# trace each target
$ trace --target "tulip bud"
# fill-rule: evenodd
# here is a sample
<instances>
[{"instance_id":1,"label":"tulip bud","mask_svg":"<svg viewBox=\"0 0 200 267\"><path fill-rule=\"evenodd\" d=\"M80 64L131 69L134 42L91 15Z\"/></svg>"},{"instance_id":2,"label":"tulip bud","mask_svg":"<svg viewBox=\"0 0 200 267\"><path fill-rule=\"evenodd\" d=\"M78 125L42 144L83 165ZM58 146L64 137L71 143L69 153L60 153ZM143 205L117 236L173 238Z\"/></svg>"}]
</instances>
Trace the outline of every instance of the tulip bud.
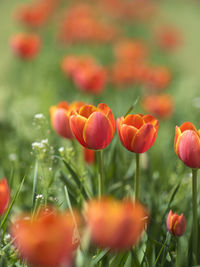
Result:
<instances>
[{"instance_id":1,"label":"tulip bud","mask_svg":"<svg viewBox=\"0 0 200 267\"><path fill-rule=\"evenodd\" d=\"M81 107L79 111L72 110L70 118L70 123L71 129L74 135L81 145L85 146L84 147L96 150L104 149L111 141L114 135L115 131L115 122L113 114L110 108L105 104L101 103L96 107L92 105L85 105Z\"/></svg>"},{"instance_id":2,"label":"tulip bud","mask_svg":"<svg viewBox=\"0 0 200 267\"><path fill-rule=\"evenodd\" d=\"M8 185L7 180L6 178L2 178L0 182L0 216L4 213L5 213L6 210L8 206L10 199L10 190Z\"/></svg>"},{"instance_id":3,"label":"tulip bud","mask_svg":"<svg viewBox=\"0 0 200 267\"><path fill-rule=\"evenodd\" d=\"M176 214L178 213L173 213L171 209L170 211L167 218L166 225L168 230L171 234L175 236L179 236L183 235L186 229L186 222L185 218L183 214L179 215Z\"/></svg>"},{"instance_id":4,"label":"tulip bud","mask_svg":"<svg viewBox=\"0 0 200 267\"><path fill-rule=\"evenodd\" d=\"M137 153L143 153L147 151L154 143L156 139L158 130L158 120L156 120L153 116L149 115L136 114L134 115L130 114L125 117L126 118L122 117L117 119L117 131L122 144L125 147L130 151Z\"/></svg>"},{"instance_id":5,"label":"tulip bud","mask_svg":"<svg viewBox=\"0 0 200 267\"><path fill-rule=\"evenodd\" d=\"M128 249L133 246L137 244L147 223L148 219L147 213L145 209L142 205L138 203L134 203L129 200L119 201L112 199L107 198L103 198L100 200L91 200L88 204L86 215L87 221L87 225L91 234L92 241L97 245L101 247L108 248L115 250L121 250Z\"/></svg>"},{"instance_id":6,"label":"tulip bud","mask_svg":"<svg viewBox=\"0 0 200 267\"><path fill-rule=\"evenodd\" d=\"M200 168L200 134L193 124L189 122L184 122L180 127L176 126L175 135L174 147L175 151L178 156L184 163L186 165L191 168Z\"/></svg>"}]
</instances>

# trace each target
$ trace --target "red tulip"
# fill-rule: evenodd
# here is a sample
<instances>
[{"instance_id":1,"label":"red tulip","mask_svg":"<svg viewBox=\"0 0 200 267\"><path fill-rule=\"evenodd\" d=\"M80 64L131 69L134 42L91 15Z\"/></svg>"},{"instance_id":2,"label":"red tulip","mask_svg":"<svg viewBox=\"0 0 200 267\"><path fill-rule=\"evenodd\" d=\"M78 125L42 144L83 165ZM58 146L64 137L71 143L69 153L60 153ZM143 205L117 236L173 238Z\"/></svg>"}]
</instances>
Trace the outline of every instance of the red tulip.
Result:
<instances>
[{"instance_id":1,"label":"red tulip","mask_svg":"<svg viewBox=\"0 0 200 267\"><path fill-rule=\"evenodd\" d=\"M168 231L173 235L175 236L179 236L183 235L186 229L186 222L185 218L183 214L179 215L176 214L178 213L173 213L171 209L168 215L166 223Z\"/></svg>"},{"instance_id":2,"label":"red tulip","mask_svg":"<svg viewBox=\"0 0 200 267\"><path fill-rule=\"evenodd\" d=\"M165 89L168 87L171 81L172 77L171 73L169 69L165 67L149 67L148 70L146 70L144 82L149 89L156 91L161 91Z\"/></svg>"},{"instance_id":3,"label":"red tulip","mask_svg":"<svg viewBox=\"0 0 200 267\"><path fill-rule=\"evenodd\" d=\"M18 33L11 38L11 46L15 54L20 57L24 59L31 59L35 57L39 51L41 46L41 41L39 36L35 34L28 34Z\"/></svg>"},{"instance_id":4,"label":"red tulip","mask_svg":"<svg viewBox=\"0 0 200 267\"><path fill-rule=\"evenodd\" d=\"M196 129L194 125L190 122L184 122L180 127L176 126L175 135L174 147L175 151L178 156L184 163L186 165L191 168L200 168L200 131Z\"/></svg>"},{"instance_id":5,"label":"red tulip","mask_svg":"<svg viewBox=\"0 0 200 267\"><path fill-rule=\"evenodd\" d=\"M100 200L93 200L88 203L87 211L86 214L87 224L90 231L93 242L100 247L109 248L113 250L121 250L128 249L133 246L136 245L139 240L140 239L145 226L147 224L148 218L147 213L144 207L138 203L134 203L129 200L119 201L107 198L104 198Z\"/></svg>"},{"instance_id":6,"label":"red tulip","mask_svg":"<svg viewBox=\"0 0 200 267\"><path fill-rule=\"evenodd\" d=\"M0 182L0 216L4 213L5 213L6 210L8 206L10 199L10 190L8 185L7 180L6 178L2 178Z\"/></svg>"},{"instance_id":7,"label":"red tulip","mask_svg":"<svg viewBox=\"0 0 200 267\"><path fill-rule=\"evenodd\" d=\"M170 95L164 94L162 95L149 95L145 96L142 100L142 105L145 110L149 113L159 117L163 119L169 118L172 114L174 109L174 103L173 99Z\"/></svg>"},{"instance_id":8,"label":"red tulip","mask_svg":"<svg viewBox=\"0 0 200 267\"><path fill-rule=\"evenodd\" d=\"M96 64L94 58L90 56L85 55L83 56L70 55L65 57L64 57L62 62L61 65L62 70L66 75L72 77L72 79L74 74L80 66L82 68Z\"/></svg>"},{"instance_id":9,"label":"red tulip","mask_svg":"<svg viewBox=\"0 0 200 267\"><path fill-rule=\"evenodd\" d=\"M79 66L74 72L73 78L75 83L81 91L94 94L100 94L105 88L106 83L107 79L107 74L106 69L100 66L96 65L88 65L86 66Z\"/></svg>"},{"instance_id":10,"label":"red tulip","mask_svg":"<svg viewBox=\"0 0 200 267\"><path fill-rule=\"evenodd\" d=\"M103 149L110 143L114 135L115 131L115 122L114 117L110 108L105 104L101 103L96 107L92 105L85 105L81 107L79 111L71 111L70 123L71 129L74 135L81 145L85 146L84 147L96 150Z\"/></svg>"},{"instance_id":11,"label":"red tulip","mask_svg":"<svg viewBox=\"0 0 200 267\"><path fill-rule=\"evenodd\" d=\"M33 217L26 215L22 216L15 221L11 226L11 234L14 239L14 243L18 250L21 258L27 260L29 264L36 266L44 267L67 266L71 266L72 261L74 252L77 247L79 243L79 239L77 236L77 232L78 230L75 225L71 213L59 213L52 209L42 209L39 213ZM75 214L77 224L79 224L79 219L77 214Z\"/></svg>"},{"instance_id":12,"label":"red tulip","mask_svg":"<svg viewBox=\"0 0 200 267\"><path fill-rule=\"evenodd\" d=\"M52 126L56 133L62 137L69 139L75 138L74 137L72 133L71 130L69 123L69 117L70 113L73 109L77 110L81 109L79 108L84 105L84 103L79 101L77 102L73 102L70 104L64 101L62 102L61 102L56 106L54 106L50 107L50 114L51 122Z\"/></svg>"},{"instance_id":13,"label":"red tulip","mask_svg":"<svg viewBox=\"0 0 200 267\"><path fill-rule=\"evenodd\" d=\"M117 131L122 144L125 147L130 151L137 153L143 153L150 149L151 147L154 143L156 139L158 130L158 126L159 124L157 119L150 115L145 115L145 116L141 114L132 115L130 114L125 117L126 118L122 117L117 119Z\"/></svg>"}]
</instances>

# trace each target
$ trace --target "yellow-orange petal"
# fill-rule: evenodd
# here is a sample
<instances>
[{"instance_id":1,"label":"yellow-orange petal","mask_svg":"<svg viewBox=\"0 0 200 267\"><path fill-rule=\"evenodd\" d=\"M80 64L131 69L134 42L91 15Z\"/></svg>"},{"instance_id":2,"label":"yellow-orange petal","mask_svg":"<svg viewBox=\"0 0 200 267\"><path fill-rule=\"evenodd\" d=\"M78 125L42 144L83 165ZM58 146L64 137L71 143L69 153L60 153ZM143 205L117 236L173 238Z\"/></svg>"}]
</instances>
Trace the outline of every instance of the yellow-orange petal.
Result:
<instances>
[{"instance_id":1,"label":"yellow-orange petal","mask_svg":"<svg viewBox=\"0 0 200 267\"><path fill-rule=\"evenodd\" d=\"M176 125L175 132L174 147L175 152L178 153L177 150L178 140L181 135L181 131L179 127L177 126Z\"/></svg>"},{"instance_id":2,"label":"yellow-orange petal","mask_svg":"<svg viewBox=\"0 0 200 267\"><path fill-rule=\"evenodd\" d=\"M85 126L87 119L81 116L77 115L73 115L71 116L70 117L70 124L71 130L73 134L79 142L79 143L85 147L87 147L87 145L84 140L83 137L83 130Z\"/></svg>"},{"instance_id":3,"label":"yellow-orange petal","mask_svg":"<svg viewBox=\"0 0 200 267\"><path fill-rule=\"evenodd\" d=\"M79 111L79 115L84 116L82 117L88 118L93 112L97 111L97 108L95 106L91 105L85 105L81 107Z\"/></svg>"},{"instance_id":4,"label":"yellow-orange petal","mask_svg":"<svg viewBox=\"0 0 200 267\"><path fill-rule=\"evenodd\" d=\"M154 117L148 114L149 115L145 115L143 118L143 119L145 122L146 123L151 123L156 129L157 131L158 129L159 123L157 119Z\"/></svg>"},{"instance_id":5,"label":"yellow-orange petal","mask_svg":"<svg viewBox=\"0 0 200 267\"><path fill-rule=\"evenodd\" d=\"M84 140L88 147L89 148L96 150L100 149L104 149L111 141L114 135L112 126L110 122L106 116L101 112L93 112L95 113L91 114L86 123L84 128L83 135Z\"/></svg>"},{"instance_id":6,"label":"yellow-orange petal","mask_svg":"<svg viewBox=\"0 0 200 267\"><path fill-rule=\"evenodd\" d=\"M132 142L131 147L132 145L132 151L134 151L136 153L143 153L147 151L147 150L151 148L151 147L154 143L156 139L157 135L157 131L156 130L152 124L147 123L139 130L138 131L135 137Z\"/></svg>"},{"instance_id":7,"label":"yellow-orange petal","mask_svg":"<svg viewBox=\"0 0 200 267\"><path fill-rule=\"evenodd\" d=\"M138 129L132 126L124 124L122 124L121 127L120 131L121 133L122 143L128 150L132 151L132 142L135 137L137 132L138 132Z\"/></svg>"},{"instance_id":8,"label":"yellow-orange petal","mask_svg":"<svg viewBox=\"0 0 200 267\"><path fill-rule=\"evenodd\" d=\"M187 130L192 130L197 131L196 127L190 122L186 122L184 123L179 127L182 133Z\"/></svg>"},{"instance_id":9,"label":"yellow-orange petal","mask_svg":"<svg viewBox=\"0 0 200 267\"><path fill-rule=\"evenodd\" d=\"M130 114L126 116L123 122L123 124L124 124L130 125L138 129L142 127L144 123L142 118L140 114L132 115L134 114Z\"/></svg>"}]
</instances>

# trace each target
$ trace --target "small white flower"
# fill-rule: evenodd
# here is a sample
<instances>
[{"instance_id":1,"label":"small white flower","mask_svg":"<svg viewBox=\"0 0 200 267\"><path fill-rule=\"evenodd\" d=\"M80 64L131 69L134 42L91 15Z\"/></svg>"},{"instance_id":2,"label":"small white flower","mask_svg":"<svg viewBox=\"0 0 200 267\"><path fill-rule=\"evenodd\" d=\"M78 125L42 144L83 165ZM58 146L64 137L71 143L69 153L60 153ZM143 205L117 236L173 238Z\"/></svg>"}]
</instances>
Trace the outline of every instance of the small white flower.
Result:
<instances>
[{"instance_id":1,"label":"small white flower","mask_svg":"<svg viewBox=\"0 0 200 267\"><path fill-rule=\"evenodd\" d=\"M60 153L64 151L64 147L60 147L58 150Z\"/></svg>"},{"instance_id":2,"label":"small white flower","mask_svg":"<svg viewBox=\"0 0 200 267\"><path fill-rule=\"evenodd\" d=\"M9 160L11 161L15 161L17 159L17 155L15 153L11 153L9 156Z\"/></svg>"},{"instance_id":3,"label":"small white flower","mask_svg":"<svg viewBox=\"0 0 200 267\"><path fill-rule=\"evenodd\" d=\"M44 119L45 118L44 114L40 113L39 114L35 114L34 118L37 119Z\"/></svg>"}]
</instances>

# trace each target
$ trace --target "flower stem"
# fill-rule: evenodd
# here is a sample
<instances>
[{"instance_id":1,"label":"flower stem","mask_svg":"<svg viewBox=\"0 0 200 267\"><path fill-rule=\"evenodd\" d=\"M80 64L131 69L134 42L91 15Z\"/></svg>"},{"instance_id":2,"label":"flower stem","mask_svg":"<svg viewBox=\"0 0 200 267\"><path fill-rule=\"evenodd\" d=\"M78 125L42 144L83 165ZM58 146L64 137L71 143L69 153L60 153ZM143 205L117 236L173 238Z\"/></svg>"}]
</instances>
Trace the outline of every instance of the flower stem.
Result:
<instances>
[{"instance_id":1,"label":"flower stem","mask_svg":"<svg viewBox=\"0 0 200 267\"><path fill-rule=\"evenodd\" d=\"M98 171L98 197L101 198L103 190L103 152L104 151L100 150L96 152L97 157Z\"/></svg>"},{"instance_id":2,"label":"flower stem","mask_svg":"<svg viewBox=\"0 0 200 267\"><path fill-rule=\"evenodd\" d=\"M193 169L192 172L192 193L193 211L193 254L192 252L193 259L193 264L196 265L197 263L197 257L198 239L198 223L197 206L197 169Z\"/></svg>"},{"instance_id":3,"label":"flower stem","mask_svg":"<svg viewBox=\"0 0 200 267\"><path fill-rule=\"evenodd\" d=\"M135 194L135 201L139 200L139 184L140 168L140 154L138 153L136 153L136 164L135 179L135 188L134 186Z\"/></svg>"}]
</instances>

